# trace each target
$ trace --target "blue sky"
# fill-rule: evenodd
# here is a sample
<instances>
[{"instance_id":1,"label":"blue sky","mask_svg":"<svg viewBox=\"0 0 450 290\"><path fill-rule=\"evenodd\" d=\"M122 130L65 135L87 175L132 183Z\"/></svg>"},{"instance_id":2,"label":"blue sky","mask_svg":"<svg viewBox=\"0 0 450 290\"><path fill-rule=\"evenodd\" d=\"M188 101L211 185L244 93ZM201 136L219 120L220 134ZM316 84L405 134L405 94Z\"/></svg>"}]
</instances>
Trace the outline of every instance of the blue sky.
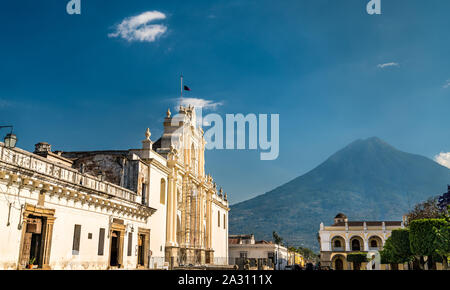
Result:
<instances>
[{"instance_id":1,"label":"blue sky","mask_svg":"<svg viewBox=\"0 0 450 290\"><path fill-rule=\"evenodd\" d=\"M449 1L399 0L382 0L382 15L370 16L365 12L366 0L224 1L104 1L82 0L82 15L67 15L65 0L9 0L3 2L0 12L0 124L14 124L20 147L32 151L36 142L45 141L50 142L55 150L82 150L125 149L139 147L147 127L151 128L153 140L161 135L163 118L168 107L174 108L179 92L179 76L182 71L191 90L189 96L219 103L214 112L221 114L250 113L280 114L280 157L274 161L260 161L258 151L207 151L207 169L229 194L232 203L244 200L272 189L312 169L333 153L356 139L377 136L401 150L424 155L431 158L442 152L450 152L450 72ZM123 20L150 11L158 11L166 17L152 22L167 29L153 41L128 40L111 36Z\"/></svg>"}]
</instances>

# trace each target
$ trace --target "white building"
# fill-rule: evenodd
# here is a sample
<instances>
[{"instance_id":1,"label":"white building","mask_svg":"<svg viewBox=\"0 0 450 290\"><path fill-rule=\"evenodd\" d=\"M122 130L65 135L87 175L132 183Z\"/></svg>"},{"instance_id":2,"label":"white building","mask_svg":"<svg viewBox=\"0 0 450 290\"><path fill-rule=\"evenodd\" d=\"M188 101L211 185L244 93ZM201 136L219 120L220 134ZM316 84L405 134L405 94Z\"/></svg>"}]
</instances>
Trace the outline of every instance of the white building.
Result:
<instances>
[{"instance_id":1,"label":"white building","mask_svg":"<svg viewBox=\"0 0 450 290\"><path fill-rule=\"evenodd\" d=\"M246 260L250 260L251 266L261 268L261 264L267 265L270 268L278 270L283 270L288 264L288 250L286 247L262 240L263 241L255 241L253 233L248 235L230 235L228 244L229 248L229 265L242 265Z\"/></svg>"},{"instance_id":2,"label":"white building","mask_svg":"<svg viewBox=\"0 0 450 290\"><path fill-rule=\"evenodd\" d=\"M202 129L196 125L194 107L181 107L179 113L173 118L168 110L164 123L164 135L154 143L148 128L142 143L142 148L118 151L52 152L50 144L38 143L33 154L18 148L7 148L0 142L0 221L0 235L2 239L0 246L0 269L21 269L34 262L35 267L55 269L159 268L175 267L181 264L226 264L228 253L228 206L227 195L217 188L211 176L205 174L204 141Z\"/></svg>"},{"instance_id":3,"label":"white building","mask_svg":"<svg viewBox=\"0 0 450 290\"><path fill-rule=\"evenodd\" d=\"M345 214L339 213L334 220L334 224L330 226L325 226L321 222L319 232L320 256L321 267L329 267L335 270L348 270L353 268L352 264L346 260L349 253L362 252L367 254L367 257L370 262L366 264L367 270L380 270L380 256L379 252L383 247L387 239L391 234L392 230L404 228L404 222L398 221L349 221Z\"/></svg>"}]
</instances>

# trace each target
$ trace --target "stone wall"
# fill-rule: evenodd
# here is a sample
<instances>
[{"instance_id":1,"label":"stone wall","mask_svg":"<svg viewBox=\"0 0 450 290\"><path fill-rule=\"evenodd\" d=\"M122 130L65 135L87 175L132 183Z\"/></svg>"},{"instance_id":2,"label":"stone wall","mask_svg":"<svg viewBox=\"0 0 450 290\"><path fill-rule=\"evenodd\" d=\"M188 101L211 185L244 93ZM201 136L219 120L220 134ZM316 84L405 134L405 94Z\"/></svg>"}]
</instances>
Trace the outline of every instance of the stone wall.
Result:
<instances>
[{"instance_id":1,"label":"stone wall","mask_svg":"<svg viewBox=\"0 0 450 290\"><path fill-rule=\"evenodd\" d=\"M124 173L124 166L126 165L127 157L127 151L119 151L117 152L64 152L60 155L73 161L73 168L85 173L98 177L102 176L103 179L114 184L121 186Z\"/></svg>"}]
</instances>

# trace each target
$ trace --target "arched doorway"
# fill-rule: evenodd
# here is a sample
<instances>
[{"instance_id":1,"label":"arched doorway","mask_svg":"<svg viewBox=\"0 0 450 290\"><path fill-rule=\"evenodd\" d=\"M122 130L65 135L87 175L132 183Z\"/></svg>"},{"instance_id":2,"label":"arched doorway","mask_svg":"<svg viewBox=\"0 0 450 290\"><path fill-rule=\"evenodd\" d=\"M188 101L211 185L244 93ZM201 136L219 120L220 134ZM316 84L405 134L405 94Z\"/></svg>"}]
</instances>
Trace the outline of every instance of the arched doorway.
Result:
<instances>
[{"instance_id":1,"label":"arched doorway","mask_svg":"<svg viewBox=\"0 0 450 290\"><path fill-rule=\"evenodd\" d=\"M345 262L346 260L344 256L340 254L336 255L335 254L332 258L332 262L331 265L334 270L345 270Z\"/></svg>"},{"instance_id":2,"label":"arched doorway","mask_svg":"<svg viewBox=\"0 0 450 290\"><path fill-rule=\"evenodd\" d=\"M339 259L336 259L335 264L335 270L344 270L343 266L343 262L341 258L337 258Z\"/></svg>"}]
</instances>

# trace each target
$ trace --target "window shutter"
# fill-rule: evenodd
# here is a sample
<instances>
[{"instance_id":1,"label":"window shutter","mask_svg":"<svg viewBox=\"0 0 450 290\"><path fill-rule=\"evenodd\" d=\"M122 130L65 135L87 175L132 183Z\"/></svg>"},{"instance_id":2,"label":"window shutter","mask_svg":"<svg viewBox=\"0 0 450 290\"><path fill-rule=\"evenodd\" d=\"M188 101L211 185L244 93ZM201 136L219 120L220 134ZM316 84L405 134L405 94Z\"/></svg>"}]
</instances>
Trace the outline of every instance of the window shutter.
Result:
<instances>
[{"instance_id":1,"label":"window shutter","mask_svg":"<svg viewBox=\"0 0 450 290\"><path fill-rule=\"evenodd\" d=\"M77 225L77 223L74 227L74 234L73 243L72 254L75 255L79 255L80 243L81 229L81 225Z\"/></svg>"},{"instance_id":2,"label":"window shutter","mask_svg":"<svg viewBox=\"0 0 450 290\"><path fill-rule=\"evenodd\" d=\"M132 255L132 234L131 231L128 235L128 248L127 255L130 256Z\"/></svg>"},{"instance_id":3,"label":"window shutter","mask_svg":"<svg viewBox=\"0 0 450 290\"><path fill-rule=\"evenodd\" d=\"M105 230L104 228L100 228L99 235L98 253L99 256L102 256L104 253L104 244L105 234Z\"/></svg>"}]
</instances>

